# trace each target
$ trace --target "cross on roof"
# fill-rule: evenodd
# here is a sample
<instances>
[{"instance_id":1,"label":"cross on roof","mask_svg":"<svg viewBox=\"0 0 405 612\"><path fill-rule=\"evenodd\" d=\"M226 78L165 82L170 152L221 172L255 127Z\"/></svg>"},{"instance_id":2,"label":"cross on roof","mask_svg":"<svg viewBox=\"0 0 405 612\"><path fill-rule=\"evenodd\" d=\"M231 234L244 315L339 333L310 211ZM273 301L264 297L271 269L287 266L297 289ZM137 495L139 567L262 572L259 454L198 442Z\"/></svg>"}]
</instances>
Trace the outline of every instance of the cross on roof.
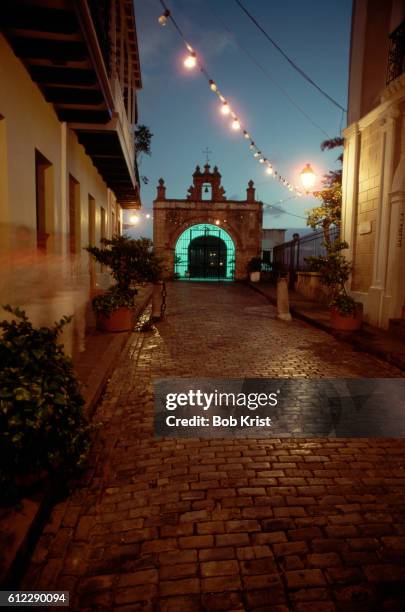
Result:
<instances>
[{"instance_id":1,"label":"cross on roof","mask_svg":"<svg viewBox=\"0 0 405 612\"><path fill-rule=\"evenodd\" d=\"M205 154L206 158L206 162L208 165L209 161L209 155L213 153L212 152L207 146L206 149L202 151Z\"/></svg>"}]
</instances>

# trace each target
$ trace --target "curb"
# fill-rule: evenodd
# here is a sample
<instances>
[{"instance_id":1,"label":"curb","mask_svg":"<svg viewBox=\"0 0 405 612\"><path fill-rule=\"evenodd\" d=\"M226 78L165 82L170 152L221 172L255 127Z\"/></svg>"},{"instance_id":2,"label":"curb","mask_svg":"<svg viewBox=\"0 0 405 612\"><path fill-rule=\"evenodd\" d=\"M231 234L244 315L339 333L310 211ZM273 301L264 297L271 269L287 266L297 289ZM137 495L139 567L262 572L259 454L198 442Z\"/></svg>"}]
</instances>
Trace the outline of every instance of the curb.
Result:
<instances>
[{"instance_id":1,"label":"curb","mask_svg":"<svg viewBox=\"0 0 405 612\"><path fill-rule=\"evenodd\" d=\"M355 333L335 331L328 325L304 314L292 306L290 306L290 312L295 318L303 321L319 329L328 333L337 339L351 345L356 351L368 353L378 358L405 372L405 358L399 354L388 352L368 342L360 336ZM268 302L275 306L277 305L277 300L249 282L245 283L252 289L267 299Z\"/></svg>"},{"instance_id":2,"label":"curb","mask_svg":"<svg viewBox=\"0 0 405 612\"><path fill-rule=\"evenodd\" d=\"M24 573L29 559L33 552L45 524L48 519L52 509L60 494L58 483L50 482L45 490L39 492L31 498L22 499L16 507L11 509L7 517L0 521L0 529L2 536L2 548L0 552L0 589L16 589ZM118 357L132 332L131 330L119 334L111 350L112 354L108 366L92 392L85 400L84 411L88 418L91 418L114 368ZM152 298L152 286L135 310L134 320L138 320Z\"/></svg>"}]
</instances>

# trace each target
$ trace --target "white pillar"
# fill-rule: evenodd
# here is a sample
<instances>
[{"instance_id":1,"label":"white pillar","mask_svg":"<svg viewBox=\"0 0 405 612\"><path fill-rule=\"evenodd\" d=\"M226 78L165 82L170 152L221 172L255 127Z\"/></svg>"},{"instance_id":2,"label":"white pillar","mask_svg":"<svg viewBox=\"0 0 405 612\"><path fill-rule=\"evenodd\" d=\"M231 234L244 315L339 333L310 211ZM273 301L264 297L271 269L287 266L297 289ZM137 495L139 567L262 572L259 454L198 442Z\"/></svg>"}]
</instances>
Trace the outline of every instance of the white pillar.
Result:
<instances>
[{"instance_id":1,"label":"white pillar","mask_svg":"<svg viewBox=\"0 0 405 612\"><path fill-rule=\"evenodd\" d=\"M288 286L286 277L283 277L277 280L277 318L287 321L291 321L291 316L289 308Z\"/></svg>"},{"instance_id":2,"label":"white pillar","mask_svg":"<svg viewBox=\"0 0 405 612\"><path fill-rule=\"evenodd\" d=\"M376 222L376 232L373 262L372 282L369 290L368 301L368 315L370 323L379 326L387 326L387 321L383 322L383 298L385 290L389 244L390 219L391 215L390 195L393 175L394 156L396 141L396 121L400 111L395 105L387 110L382 119L382 135L383 139L381 160L380 185Z\"/></svg>"},{"instance_id":3,"label":"white pillar","mask_svg":"<svg viewBox=\"0 0 405 612\"><path fill-rule=\"evenodd\" d=\"M382 317L383 326L387 326L390 318L400 318L402 313L402 308L405 303L405 153L403 153L395 173L392 189L390 196L390 221L389 250L388 254L386 286L383 298Z\"/></svg>"},{"instance_id":4,"label":"white pillar","mask_svg":"<svg viewBox=\"0 0 405 612\"><path fill-rule=\"evenodd\" d=\"M345 252L347 259L352 260L354 251L355 235L356 228L355 223L358 201L358 172L359 162L360 134L357 122L353 123L343 131L344 139L343 174L342 175L342 208L341 235L342 239L348 243L348 248Z\"/></svg>"}]
</instances>

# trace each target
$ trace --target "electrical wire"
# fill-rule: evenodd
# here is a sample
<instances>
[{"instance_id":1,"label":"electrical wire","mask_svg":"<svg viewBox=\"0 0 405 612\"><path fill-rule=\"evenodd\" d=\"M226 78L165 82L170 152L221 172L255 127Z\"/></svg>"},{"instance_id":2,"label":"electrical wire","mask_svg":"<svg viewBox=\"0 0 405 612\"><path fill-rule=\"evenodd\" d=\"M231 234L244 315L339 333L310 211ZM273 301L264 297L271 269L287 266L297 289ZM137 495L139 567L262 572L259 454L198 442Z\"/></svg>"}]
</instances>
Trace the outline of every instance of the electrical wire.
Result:
<instances>
[{"instance_id":1,"label":"electrical wire","mask_svg":"<svg viewBox=\"0 0 405 612\"><path fill-rule=\"evenodd\" d=\"M206 0L206 5L214 16L220 23L225 30L231 35L232 39L236 44L256 66L270 81L274 85L278 88L278 89L300 113L316 128L325 136L329 139L333 138L317 123L316 123L292 97L288 93L282 86L277 83L273 77L253 55L247 48L238 41L231 30L227 26L222 18L210 5L208 0Z\"/></svg>"},{"instance_id":2,"label":"electrical wire","mask_svg":"<svg viewBox=\"0 0 405 612\"><path fill-rule=\"evenodd\" d=\"M279 52L297 72L333 104L338 108L344 112L348 111L338 102L327 93L292 60L274 40L247 9L240 0L235 0L236 3L247 16L262 33L266 38Z\"/></svg>"},{"instance_id":3,"label":"electrical wire","mask_svg":"<svg viewBox=\"0 0 405 612\"><path fill-rule=\"evenodd\" d=\"M231 114L237 129L242 129L241 122L233 111L229 108L229 104L219 90L218 86L210 76L208 72L197 55L194 49L189 43L175 19L166 4L165 0L159 0L164 10L164 14L160 18L170 19L179 35L183 41L190 55L189 57L193 58L194 63L205 77L211 89L217 96L227 110L227 114ZM279 173L262 153L260 149L247 130L243 129L244 138L250 141L249 147L254 153L255 158L266 167L267 172L275 178L282 184L290 190L301 196L303 195L299 188L295 186Z\"/></svg>"}]
</instances>

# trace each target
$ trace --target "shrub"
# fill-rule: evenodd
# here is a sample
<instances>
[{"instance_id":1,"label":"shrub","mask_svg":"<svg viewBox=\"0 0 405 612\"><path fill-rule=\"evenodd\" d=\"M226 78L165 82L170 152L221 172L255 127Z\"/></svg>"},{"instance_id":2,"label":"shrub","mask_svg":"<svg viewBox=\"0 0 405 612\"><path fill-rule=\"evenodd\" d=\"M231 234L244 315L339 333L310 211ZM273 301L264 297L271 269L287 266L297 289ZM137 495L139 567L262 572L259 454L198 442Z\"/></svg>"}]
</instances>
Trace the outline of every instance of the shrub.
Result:
<instances>
[{"instance_id":1,"label":"shrub","mask_svg":"<svg viewBox=\"0 0 405 612\"><path fill-rule=\"evenodd\" d=\"M0 322L2 333L0 340L0 362L2 366L0 373L0 484L11 492L20 478L40 474L45 471L49 473L62 472L64 477L85 461L89 447L90 427L83 414L84 401L80 393L71 360L64 354L62 345L57 342L60 333L71 317L64 317L52 327L34 328L24 311L4 305L5 310L14 315L16 319Z\"/></svg>"}]
</instances>

